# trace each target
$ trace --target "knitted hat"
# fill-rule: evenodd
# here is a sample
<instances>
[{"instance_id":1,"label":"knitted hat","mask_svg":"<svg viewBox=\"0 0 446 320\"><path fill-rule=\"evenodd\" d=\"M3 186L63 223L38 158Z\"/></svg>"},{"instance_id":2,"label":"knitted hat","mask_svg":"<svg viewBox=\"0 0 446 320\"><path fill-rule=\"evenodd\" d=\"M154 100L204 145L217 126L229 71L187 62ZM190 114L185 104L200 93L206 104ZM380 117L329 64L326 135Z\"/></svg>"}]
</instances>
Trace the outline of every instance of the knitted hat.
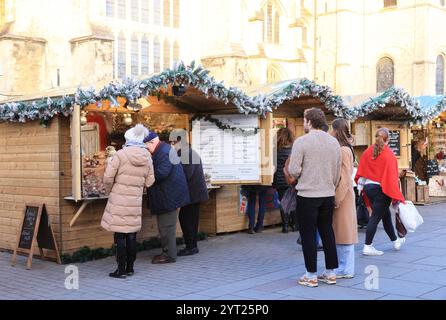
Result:
<instances>
[{"instance_id":1,"label":"knitted hat","mask_svg":"<svg viewBox=\"0 0 446 320\"><path fill-rule=\"evenodd\" d=\"M146 143L152 141L153 139L158 138L158 136L155 132L151 132L144 138L143 142Z\"/></svg>"},{"instance_id":2,"label":"knitted hat","mask_svg":"<svg viewBox=\"0 0 446 320\"><path fill-rule=\"evenodd\" d=\"M129 129L125 134L125 136L126 142L130 142L143 143L145 136L146 138L149 134L149 130L142 125L141 124L137 124L134 128Z\"/></svg>"}]
</instances>

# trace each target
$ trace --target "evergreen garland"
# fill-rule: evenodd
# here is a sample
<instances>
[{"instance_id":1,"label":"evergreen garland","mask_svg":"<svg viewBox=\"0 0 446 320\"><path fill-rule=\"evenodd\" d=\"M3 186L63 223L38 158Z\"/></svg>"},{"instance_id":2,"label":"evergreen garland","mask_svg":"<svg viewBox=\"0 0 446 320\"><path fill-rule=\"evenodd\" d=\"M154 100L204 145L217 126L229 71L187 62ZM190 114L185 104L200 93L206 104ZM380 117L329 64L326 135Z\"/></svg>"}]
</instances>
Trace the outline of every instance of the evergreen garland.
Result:
<instances>
[{"instance_id":1,"label":"evergreen garland","mask_svg":"<svg viewBox=\"0 0 446 320\"><path fill-rule=\"evenodd\" d=\"M190 122L191 128L194 121L198 121L203 120L211 123L218 127L219 129L224 130L231 130L235 132L235 133L239 133L245 135L253 135L257 134L259 129L258 127L250 129L244 129L240 128L232 127L229 125L225 124L219 120L214 118L210 115L196 115L190 119Z\"/></svg>"}]
</instances>

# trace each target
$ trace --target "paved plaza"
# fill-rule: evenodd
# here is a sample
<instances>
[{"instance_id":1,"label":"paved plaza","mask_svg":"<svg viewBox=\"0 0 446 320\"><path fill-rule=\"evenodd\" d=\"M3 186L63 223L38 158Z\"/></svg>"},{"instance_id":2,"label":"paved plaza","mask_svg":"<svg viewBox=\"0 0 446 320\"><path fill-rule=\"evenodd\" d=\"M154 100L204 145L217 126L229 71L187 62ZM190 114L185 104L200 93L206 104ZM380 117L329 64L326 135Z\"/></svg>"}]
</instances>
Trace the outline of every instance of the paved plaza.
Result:
<instances>
[{"instance_id":1,"label":"paved plaza","mask_svg":"<svg viewBox=\"0 0 446 320\"><path fill-rule=\"evenodd\" d=\"M297 285L296 280L305 270L302 252L296 243L297 233L282 234L279 228L268 228L261 234L249 235L245 233L222 235L199 243L200 254L190 257L179 258L176 264L164 265L151 265L151 259L159 250L143 252L138 255L135 275L125 280L111 279L107 274L115 269L115 259L111 258L76 265L79 272L79 290L65 289L66 267L34 259L32 271L25 268L26 257L19 257L16 268L10 266L11 254L0 252L0 285L1 299L64 299L113 300L117 299L158 300L290 300L323 299L371 300L380 299L392 300L409 299L446 299L446 204L418 207L426 222L414 233L408 235L406 244L399 253L394 251L381 225L375 240L375 246L386 253L380 257L364 257L361 253L362 245L356 246L356 277L351 280L339 280L337 286L330 286L320 283L319 288L308 288ZM319 271L323 270L323 253L319 253ZM370 270L378 277L370 281ZM360 242L364 240L364 231L360 230Z\"/></svg>"}]
</instances>

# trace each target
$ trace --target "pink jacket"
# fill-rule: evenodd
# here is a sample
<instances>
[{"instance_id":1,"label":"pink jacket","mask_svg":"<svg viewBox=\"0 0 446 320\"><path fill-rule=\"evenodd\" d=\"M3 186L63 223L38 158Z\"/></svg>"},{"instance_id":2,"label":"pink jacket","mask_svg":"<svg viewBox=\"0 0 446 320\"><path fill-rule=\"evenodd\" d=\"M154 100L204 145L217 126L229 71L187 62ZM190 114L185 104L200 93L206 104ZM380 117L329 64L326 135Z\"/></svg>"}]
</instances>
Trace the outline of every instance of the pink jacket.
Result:
<instances>
[{"instance_id":1,"label":"pink jacket","mask_svg":"<svg viewBox=\"0 0 446 320\"><path fill-rule=\"evenodd\" d=\"M142 202L144 187L149 187L155 182L152 160L149 151L139 147L128 147L117 152L110 163L107 167L104 176L104 182L109 198L102 218L101 225L106 231L122 233L134 233L141 230L142 220Z\"/></svg>"}]
</instances>

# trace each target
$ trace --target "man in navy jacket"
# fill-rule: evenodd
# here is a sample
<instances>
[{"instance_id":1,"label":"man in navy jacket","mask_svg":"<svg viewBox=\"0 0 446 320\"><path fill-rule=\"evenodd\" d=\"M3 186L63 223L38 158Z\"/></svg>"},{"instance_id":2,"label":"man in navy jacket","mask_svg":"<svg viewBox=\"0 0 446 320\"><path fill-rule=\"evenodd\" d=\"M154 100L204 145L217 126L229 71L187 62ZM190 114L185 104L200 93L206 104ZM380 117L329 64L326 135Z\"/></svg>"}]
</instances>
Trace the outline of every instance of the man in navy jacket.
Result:
<instances>
[{"instance_id":1,"label":"man in navy jacket","mask_svg":"<svg viewBox=\"0 0 446 320\"><path fill-rule=\"evenodd\" d=\"M171 143L177 151L178 156L180 157L182 166L185 174L189 189L190 203L180 209L179 218L182 231L186 246L178 254L178 256L188 256L196 254L199 252L197 244L199 221L199 215L200 203L208 201L209 197L201 159L197 152L191 148L191 146L186 140L186 135L179 135L176 137L174 133L171 136Z\"/></svg>"},{"instance_id":2,"label":"man in navy jacket","mask_svg":"<svg viewBox=\"0 0 446 320\"><path fill-rule=\"evenodd\" d=\"M177 255L176 238L176 228L179 209L190 202L188 186L184 172L176 152L170 145L160 141L159 137L155 133L151 132L144 142L152 155L155 177L155 182L148 190L148 204L152 215L156 215L163 251L161 255L154 257L152 263L157 264L171 263L176 262Z\"/></svg>"}]
</instances>

